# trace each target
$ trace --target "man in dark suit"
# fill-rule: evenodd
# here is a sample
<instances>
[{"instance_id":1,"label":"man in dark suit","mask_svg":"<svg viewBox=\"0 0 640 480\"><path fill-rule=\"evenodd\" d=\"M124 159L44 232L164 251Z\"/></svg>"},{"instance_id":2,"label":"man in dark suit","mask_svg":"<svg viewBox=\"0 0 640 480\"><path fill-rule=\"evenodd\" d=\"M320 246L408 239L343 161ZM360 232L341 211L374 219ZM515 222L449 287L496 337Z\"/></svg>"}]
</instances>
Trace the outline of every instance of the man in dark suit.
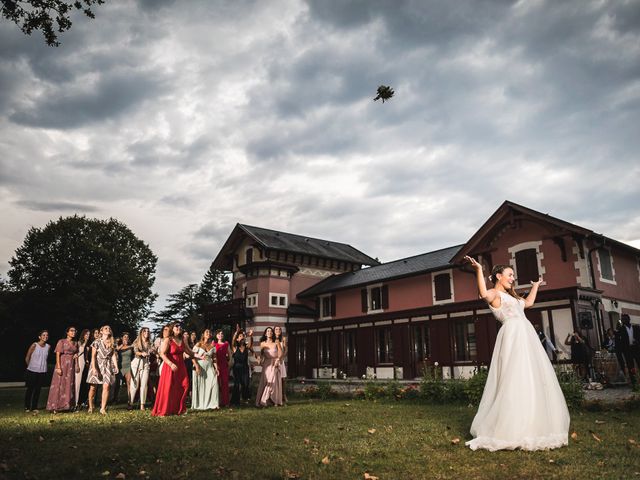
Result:
<instances>
[{"instance_id":1,"label":"man in dark suit","mask_svg":"<svg viewBox=\"0 0 640 480\"><path fill-rule=\"evenodd\" d=\"M629 314L621 314L621 323L616 332L616 347L625 364L623 366L628 374L633 385L636 385L636 375L640 366L640 325L631 325Z\"/></svg>"}]
</instances>

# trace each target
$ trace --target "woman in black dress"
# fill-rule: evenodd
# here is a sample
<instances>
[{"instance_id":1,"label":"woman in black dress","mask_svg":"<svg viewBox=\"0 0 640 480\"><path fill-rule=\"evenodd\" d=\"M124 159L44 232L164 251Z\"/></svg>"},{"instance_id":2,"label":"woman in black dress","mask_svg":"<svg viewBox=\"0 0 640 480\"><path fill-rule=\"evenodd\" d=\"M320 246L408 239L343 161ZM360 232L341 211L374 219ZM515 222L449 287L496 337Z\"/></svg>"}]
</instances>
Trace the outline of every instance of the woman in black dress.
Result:
<instances>
[{"instance_id":1,"label":"woman in black dress","mask_svg":"<svg viewBox=\"0 0 640 480\"><path fill-rule=\"evenodd\" d=\"M241 395L243 400L248 401L250 398L250 377L249 354L253 345L253 330L249 330L248 335L248 344L243 330L236 330L232 340L232 352L233 364L232 371L234 383L231 400L231 404L239 405Z\"/></svg>"}]
</instances>

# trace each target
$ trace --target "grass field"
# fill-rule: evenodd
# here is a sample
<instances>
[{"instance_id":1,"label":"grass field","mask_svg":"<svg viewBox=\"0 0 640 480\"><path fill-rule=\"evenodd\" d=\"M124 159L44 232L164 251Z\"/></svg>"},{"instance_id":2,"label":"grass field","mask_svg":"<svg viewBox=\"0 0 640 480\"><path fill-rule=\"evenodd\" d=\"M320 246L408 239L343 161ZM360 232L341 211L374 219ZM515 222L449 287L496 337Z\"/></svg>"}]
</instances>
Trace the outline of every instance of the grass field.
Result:
<instances>
[{"instance_id":1,"label":"grass field","mask_svg":"<svg viewBox=\"0 0 640 480\"><path fill-rule=\"evenodd\" d=\"M183 417L152 418L148 412L128 411L122 407L111 408L108 415L73 413L53 415L45 412L35 415L22 411L22 389L1 389L0 394L0 478L55 479L95 478L160 479L274 479L293 478L316 479L364 479L365 472L380 479L600 479L640 478L640 411L572 412L571 432L578 434L565 449L539 452L505 451L501 452L471 451L464 445L475 409L463 405L437 406L407 401L331 400L327 401L295 399L286 407L261 410L249 407L212 412L190 412Z\"/></svg>"}]
</instances>

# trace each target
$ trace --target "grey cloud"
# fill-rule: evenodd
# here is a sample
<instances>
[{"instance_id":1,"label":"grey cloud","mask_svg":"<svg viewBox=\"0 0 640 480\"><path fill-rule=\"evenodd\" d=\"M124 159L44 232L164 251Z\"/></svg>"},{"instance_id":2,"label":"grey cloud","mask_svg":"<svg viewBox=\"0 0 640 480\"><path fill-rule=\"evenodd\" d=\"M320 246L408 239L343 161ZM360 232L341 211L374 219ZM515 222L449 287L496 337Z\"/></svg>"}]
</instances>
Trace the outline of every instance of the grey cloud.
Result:
<instances>
[{"instance_id":1,"label":"grey cloud","mask_svg":"<svg viewBox=\"0 0 640 480\"><path fill-rule=\"evenodd\" d=\"M46 212L57 212L61 211L66 212L98 212L100 209L94 206L90 205L62 201L54 202L21 200L14 203L30 210Z\"/></svg>"},{"instance_id":2,"label":"grey cloud","mask_svg":"<svg viewBox=\"0 0 640 480\"><path fill-rule=\"evenodd\" d=\"M52 87L42 98L37 100L34 105L19 109L8 117L13 121L26 126L60 129L77 128L115 117L134 108L140 103L159 94L162 88L162 84L155 72L130 72L126 74L120 73L104 78L100 78L94 88L89 89L84 88L80 91L67 92L69 86Z\"/></svg>"}]
</instances>

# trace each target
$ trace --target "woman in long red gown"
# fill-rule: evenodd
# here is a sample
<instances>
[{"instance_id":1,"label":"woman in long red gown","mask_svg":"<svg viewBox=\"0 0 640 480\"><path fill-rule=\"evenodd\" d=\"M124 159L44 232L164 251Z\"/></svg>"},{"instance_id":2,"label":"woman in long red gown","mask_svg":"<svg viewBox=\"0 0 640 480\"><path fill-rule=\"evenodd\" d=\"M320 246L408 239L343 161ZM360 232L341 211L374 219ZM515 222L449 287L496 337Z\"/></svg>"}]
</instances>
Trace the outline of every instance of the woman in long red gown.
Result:
<instances>
[{"instance_id":1,"label":"woman in long red gown","mask_svg":"<svg viewBox=\"0 0 640 480\"><path fill-rule=\"evenodd\" d=\"M224 334L222 330L218 330L216 333L217 342L215 343L216 353L216 358L219 372L218 381L220 392L220 407L229 406L230 402L229 379L229 343L224 340Z\"/></svg>"},{"instance_id":2,"label":"woman in long red gown","mask_svg":"<svg viewBox=\"0 0 640 480\"><path fill-rule=\"evenodd\" d=\"M164 362L159 381L155 402L152 412L152 416L179 415L186 412L186 400L189 388L189 382L183 356L184 352L193 358L193 353L183 338L182 328L178 323L169 324L169 336L163 339L160 349L160 356Z\"/></svg>"}]
</instances>

